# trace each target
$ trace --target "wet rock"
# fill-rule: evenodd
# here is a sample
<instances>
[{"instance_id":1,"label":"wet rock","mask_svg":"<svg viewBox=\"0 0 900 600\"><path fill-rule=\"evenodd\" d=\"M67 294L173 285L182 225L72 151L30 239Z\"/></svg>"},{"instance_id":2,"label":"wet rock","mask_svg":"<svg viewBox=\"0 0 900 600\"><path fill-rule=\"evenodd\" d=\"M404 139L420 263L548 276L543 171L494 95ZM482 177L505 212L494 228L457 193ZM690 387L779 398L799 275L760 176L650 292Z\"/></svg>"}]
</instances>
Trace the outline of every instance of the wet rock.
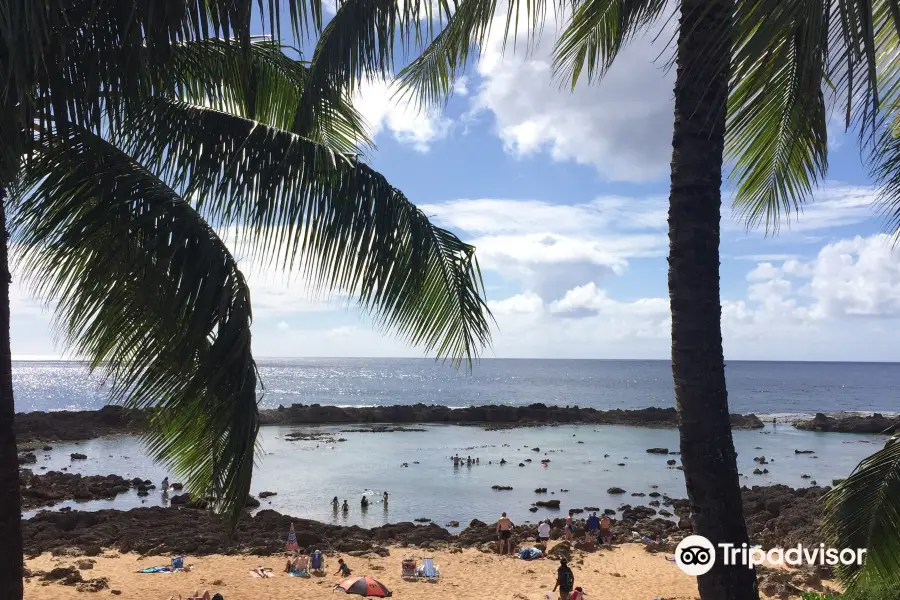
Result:
<instances>
[{"instance_id":1,"label":"wet rock","mask_svg":"<svg viewBox=\"0 0 900 600\"><path fill-rule=\"evenodd\" d=\"M183 488L183 484L179 483L172 483L171 485L170 483L170 488L174 491L181 491Z\"/></svg>"},{"instance_id":2,"label":"wet rock","mask_svg":"<svg viewBox=\"0 0 900 600\"><path fill-rule=\"evenodd\" d=\"M670 459L666 461L666 463L667 465L672 466L676 464L678 462L674 459Z\"/></svg>"},{"instance_id":3,"label":"wet rock","mask_svg":"<svg viewBox=\"0 0 900 600\"><path fill-rule=\"evenodd\" d=\"M536 506L532 506L531 508L530 506L528 510L533 513L538 511L538 509Z\"/></svg>"},{"instance_id":4,"label":"wet rock","mask_svg":"<svg viewBox=\"0 0 900 600\"><path fill-rule=\"evenodd\" d=\"M191 499L190 493L183 493L185 494L171 496L170 502L173 506L178 505L185 505L189 503Z\"/></svg>"},{"instance_id":5,"label":"wet rock","mask_svg":"<svg viewBox=\"0 0 900 600\"><path fill-rule=\"evenodd\" d=\"M513 490L513 486L511 486L492 485L491 489L497 491L509 491Z\"/></svg>"},{"instance_id":6,"label":"wet rock","mask_svg":"<svg viewBox=\"0 0 900 600\"><path fill-rule=\"evenodd\" d=\"M627 465L624 463L619 463L618 462L617 466L623 467Z\"/></svg>"},{"instance_id":7,"label":"wet rock","mask_svg":"<svg viewBox=\"0 0 900 600\"><path fill-rule=\"evenodd\" d=\"M560 500L541 500L534 503L536 507L552 509L560 509Z\"/></svg>"},{"instance_id":8,"label":"wet rock","mask_svg":"<svg viewBox=\"0 0 900 600\"><path fill-rule=\"evenodd\" d=\"M656 498L660 497L662 495L658 492L650 492L648 495L649 497Z\"/></svg>"},{"instance_id":9,"label":"wet rock","mask_svg":"<svg viewBox=\"0 0 900 600\"><path fill-rule=\"evenodd\" d=\"M70 456L71 460L86 460L87 458L88 457L84 454L80 453L71 453Z\"/></svg>"},{"instance_id":10,"label":"wet rock","mask_svg":"<svg viewBox=\"0 0 900 600\"><path fill-rule=\"evenodd\" d=\"M547 488L536 488L534 491L539 494L543 494L547 493Z\"/></svg>"},{"instance_id":11,"label":"wet rock","mask_svg":"<svg viewBox=\"0 0 900 600\"><path fill-rule=\"evenodd\" d=\"M53 446L49 445L46 445L42 447L42 449L44 452L48 452L53 450Z\"/></svg>"},{"instance_id":12,"label":"wet rock","mask_svg":"<svg viewBox=\"0 0 900 600\"><path fill-rule=\"evenodd\" d=\"M570 516L572 515L584 513L584 509L580 508L570 508L568 512Z\"/></svg>"},{"instance_id":13,"label":"wet rock","mask_svg":"<svg viewBox=\"0 0 900 600\"><path fill-rule=\"evenodd\" d=\"M798 421L793 424L797 429L814 431L869 434L876 434L881 433L892 434L900 431L900 417L885 417L881 414L877 413L868 416L848 415L829 416L818 412L812 420Z\"/></svg>"},{"instance_id":14,"label":"wet rock","mask_svg":"<svg viewBox=\"0 0 900 600\"><path fill-rule=\"evenodd\" d=\"M803 479L809 479L810 477L810 475L806 474L802 474L801 477Z\"/></svg>"},{"instance_id":15,"label":"wet rock","mask_svg":"<svg viewBox=\"0 0 900 600\"><path fill-rule=\"evenodd\" d=\"M521 462L517 465L520 467L525 467L525 464L522 462Z\"/></svg>"},{"instance_id":16,"label":"wet rock","mask_svg":"<svg viewBox=\"0 0 900 600\"><path fill-rule=\"evenodd\" d=\"M244 504L245 508L258 508L261 504L258 499L252 496L248 496L248 497Z\"/></svg>"},{"instance_id":17,"label":"wet rock","mask_svg":"<svg viewBox=\"0 0 900 600\"><path fill-rule=\"evenodd\" d=\"M803 450L795 449L794 452L796 454L813 454L816 452L813 450Z\"/></svg>"},{"instance_id":18,"label":"wet rock","mask_svg":"<svg viewBox=\"0 0 900 600\"><path fill-rule=\"evenodd\" d=\"M758 456L753 458L754 462L756 462L759 464L767 464L766 456L762 455L764 456Z\"/></svg>"},{"instance_id":19,"label":"wet rock","mask_svg":"<svg viewBox=\"0 0 900 600\"><path fill-rule=\"evenodd\" d=\"M622 494L626 493L626 490L622 489L623 488L613 486L607 489L607 493L610 494Z\"/></svg>"},{"instance_id":20,"label":"wet rock","mask_svg":"<svg viewBox=\"0 0 900 600\"><path fill-rule=\"evenodd\" d=\"M647 454L648 453L655 454L668 454L669 450L666 448L650 448L646 449Z\"/></svg>"},{"instance_id":21,"label":"wet rock","mask_svg":"<svg viewBox=\"0 0 900 600\"><path fill-rule=\"evenodd\" d=\"M536 452L540 452L540 448L539 447L535 447L530 449L532 450L530 451Z\"/></svg>"},{"instance_id":22,"label":"wet rock","mask_svg":"<svg viewBox=\"0 0 900 600\"><path fill-rule=\"evenodd\" d=\"M601 510L599 507L590 506L586 506L585 508L584 506L584 510L590 512L597 512Z\"/></svg>"},{"instance_id":23,"label":"wet rock","mask_svg":"<svg viewBox=\"0 0 900 600\"><path fill-rule=\"evenodd\" d=\"M450 527L455 528L460 526L460 523L461 522L453 520L455 521L451 521L446 524L446 527Z\"/></svg>"},{"instance_id":24,"label":"wet rock","mask_svg":"<svg viewBox=\"0 0 900 600\"><path fill-rule=\"evenodd\" d=\"M659 507L660 505L660 501L658 500L652 500L648 502L649 505L655 507Z\"/></svg>"},{"instance_id":25,"label":"wet rock","mask_svg":"<svg viewBox=\"0 0 900 600\"><path fill-rule=\"evenodd\" d=\"M557 560L564 558L568 561L572 559L573 549L568 541L564 541L557 544L546 552L546 557L550 559Z\"/></svg>"},{"instance_id":26,"label":"wet rock","mask_svg":"<svg viewBox=\"0 0 900 600\"><path fill-rule=\"evenodd\" d=\"M604 509L603 512L603 514L608 515L615 515L616 513L616 511L612 509Z\"/></svg>"},{"instance_id":27,"label":"wet rock","mask_svg":"<svg viewBox=\"0 0 900 600\"><path fill-rule=\"evenodd\" d=\"M542 459L541 462L543 464L547 464L551 462L551 460L549 459Z\"/></svg>"},{"instance_id":28,"label":"wet rock","mask_svg":"<svg viewBox=\"0 0 900 600\"><path fill-rule=\"evenodd\" d=\"M431 519L429 518L422 517L414 519L414 522L423 523L430 523L431 521Z\"/></svg>"},{"instance_id":29,"label":"wet rock","mask_svg":"<svg viewBox=\"0 0 900 600\"><path fill-rule=\"evenodd\" d=\"M33 464L37 462L37 458L34 453L29 452L25 452L18 455L18 464L22 465L23 464Z\"/></svg>"},{"instance_id":30,"label":"wet rock","mask_svg":"<svg viewBox=\"0 0 900 600\"><path fill-rule=\"evenodd\" d=\"M277 495L277 493L275 492L267 491L263 491L258 494L259 499L263 499L271 497Z\"/></svg>"}]
</instances>

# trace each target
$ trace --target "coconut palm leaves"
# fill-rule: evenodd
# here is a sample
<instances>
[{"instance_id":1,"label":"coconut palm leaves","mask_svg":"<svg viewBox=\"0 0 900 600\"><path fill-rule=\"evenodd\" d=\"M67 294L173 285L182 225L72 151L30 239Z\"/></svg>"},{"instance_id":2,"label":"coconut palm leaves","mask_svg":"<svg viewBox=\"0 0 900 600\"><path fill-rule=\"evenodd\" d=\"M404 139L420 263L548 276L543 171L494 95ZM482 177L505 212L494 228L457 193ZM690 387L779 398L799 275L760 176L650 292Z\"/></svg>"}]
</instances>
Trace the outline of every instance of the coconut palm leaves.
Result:
<instances>
[{"instance_id":1,"label":"coconut palm leaves","mask_svg":"<svg viewBox=\"0 0 900 600\"><path fill-rule=\"evenodd\" d=\"M57 301L57 322L66 341L109 375L111 399L153 411L153 426L147 441L155 458L168 462L194 493L205 495L234 521L244 505L249 488L258 422L257 403L260 388L250 346L251 307L249 290L234 258L217 230L235 231L236 243L249 256L299 271L323 290L355 295L379 325L455 364L473 360L491 337L474 248L437 227L382 176L346 152L365 138L360 119L341 91L324 86L312 100L311 121L295 131L294 114L309 78L308 67L283 55L272 42L205 40L172 45L167 63L148 70L151 92L139 104L112 101L104 105L103 131L70 121L60 128L53 116L36 118L29 159L15 189L11 230L37 295Z\"/></svg>"},{"instance_id":2,"label":"coconut palm leaves","mask_svg":"<svg viewBox=\"0 0 900 600\"><path fill-rule=\"evenodd\" d=\"M887 582L894 586L900 584L900 436L896 435L889 439L883 448L861 462L849 477L842 481L828 494L823 528L826 535L826 543L831 547L838 548L867 549L864 565L840 565L838 572L844 582L852 586L864 585L873 582Z\"/></svg>"}]
</instances>

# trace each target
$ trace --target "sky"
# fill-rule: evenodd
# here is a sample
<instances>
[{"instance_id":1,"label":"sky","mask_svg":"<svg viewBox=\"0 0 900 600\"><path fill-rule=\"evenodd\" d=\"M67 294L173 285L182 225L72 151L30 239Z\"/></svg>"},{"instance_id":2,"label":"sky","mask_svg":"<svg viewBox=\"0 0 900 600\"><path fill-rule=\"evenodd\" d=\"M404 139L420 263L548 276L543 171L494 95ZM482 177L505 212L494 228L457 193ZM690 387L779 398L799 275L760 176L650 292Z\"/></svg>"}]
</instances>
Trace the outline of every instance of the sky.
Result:
<instances>
[{"instance_id":1,"label":"sky","mask_svg":"<svg viewBox=\"0 0 900 600\"><path fill-rule=\"evenodd\" d=\"M557 32L551 20L534 52L502 50L493 40L459 81L445 110L424 112L393 97L389 81L369 81L359 91L354 102L369 122L377 145L370 162L434 221L475 245L496 325L486 358L668 358L670 351L666 216L672 125L674 72L666 70L665 35L640 37L623 52L601 84L580 84L573 93L554 79L549 56ZM829 129L830 167L827 181L815 192L813 201L775 234L747 229L730 207L730 191L723 190L721 262L722 325L727 360L801 360L900 361L895 335L900 323L900 257L874 205L877 193L862 163L855 136L836 121ZM422 356L424 352L377 328L346 299L312 296L308 282L237 254L250 283L254 311L253 344L256 357L369 356ZM65 355L52 327L52 307L34 299L15 272L11 300L13 354L16 359Z\"/></svg>"}]
</instances>

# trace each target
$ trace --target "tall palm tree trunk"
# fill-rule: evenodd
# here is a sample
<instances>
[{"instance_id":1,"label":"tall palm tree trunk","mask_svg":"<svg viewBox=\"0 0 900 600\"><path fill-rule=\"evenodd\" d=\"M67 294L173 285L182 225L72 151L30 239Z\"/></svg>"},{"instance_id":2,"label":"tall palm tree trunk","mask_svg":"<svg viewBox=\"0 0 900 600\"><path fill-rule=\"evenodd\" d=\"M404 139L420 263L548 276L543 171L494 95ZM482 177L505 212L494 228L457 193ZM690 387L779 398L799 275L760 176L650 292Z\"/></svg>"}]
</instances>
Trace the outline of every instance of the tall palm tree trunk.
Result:
<instances>
[{"instance_id":1,"label":"tall palm tree trunk","mask_svg":"<svg viewBox=\"0 0 900 600\"><path fill-rule=\"evenodd\" d=\"M748 540L741 499L735 452L730 427L722 343L719 267L721 188L729 64L728 45L720 43L722 32L730 29L735 0L682 0L677 55L677 68L669 217L669 268L668 277L672 323L672 366L676 402L680 420L681 455L695 531L715 544L723 541L739 545ZM711 572L697 578L702 600L759 600L754 571L743 567L723 567L721 552Z\"/></svg>"},{"instance_id":2,"label":"tall palm tree trunk","mask_svg":"<svg viewBox=\"0 0 900 600\"><path fill-rule=\"evenodd\" d=\"M8 257L8 234L6 228L6 190L0 187L0 600L21 600L23 596L23 583L22 578L23 556L20 491L17 448L14 426L15 411L12 382L10 335L10 311L9 296L11 279Z\"/></svg>"}]
</instances>

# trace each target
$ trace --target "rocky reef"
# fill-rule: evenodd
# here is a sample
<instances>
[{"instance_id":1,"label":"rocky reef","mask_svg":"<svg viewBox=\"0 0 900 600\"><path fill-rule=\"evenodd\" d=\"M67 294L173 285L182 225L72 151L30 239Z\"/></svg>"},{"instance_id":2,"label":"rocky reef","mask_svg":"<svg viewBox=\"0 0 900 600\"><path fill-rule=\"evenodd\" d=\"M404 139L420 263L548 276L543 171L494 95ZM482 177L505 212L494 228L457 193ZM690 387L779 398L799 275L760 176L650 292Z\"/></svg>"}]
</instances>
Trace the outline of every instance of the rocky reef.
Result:
<instances>
[{"instance_id":1,"label":"rocky reef","mask_svg":"<svg viewBox=\"0 0 900 600\"><path fill-rule=\"evenodd\" d=\"M830 416L818 412L813 419L794 422L794 427L804 430L823 432L855 433L862 434L891 434L900 432L900 417L886 417L879 413L868 415L845 414Z\"/></svg>"},{"instance_id":2,"label":"rocky reef","mask_svg":"<svg viewBox=\"0 0 900 600\"><path fill-rule=\"evenodd\" d=\"M49 551L57 554L98 555L103 547L146 554L169 553L203 555L219 553L269 555L283 551L288 528L293 523L299 544L304 548L347 553L384 552L387 545L396 544L429 549L455 547L476 547L486 551L493 551L496 540L495 526L474 519L457 536L433 523L423 525L407 522L366 529L356 526L345 527L296 518L267 509L242 518L234 535L229 539L222 521L204 510L188 508L189 504L178 507L135 508L127 511L109 510L86 512L64 509L58 512L44 511L23 522L26 553L34 555ZM815 547L822 540L818 528L821 517L823 488L792 489L786 486L757 486L743 490L744 507L751 539L765 548L801 544ZM689 501L662 496L663 504L672 510L626 505L619 506L618 518L613 518L612 530L617 542L631 541L633 532L656 539L678 540L691 530ZM513 543L531 543L537 538L537 523L516 524L513 535ZM551 538L560 539L565 519L554 512L551 521ZM120 478L119 486L132 483ZM579 536L582 532L583 520L579 520Z\"/></svg>"},{"instance_id":3,"label":"rocky reef","mask_svg":"<svg viewBox=\"0 0 900 600\"><path fill-rule=\"evenodd\" d=\"M605 424L668 428L677 427L677 414L675 409L653 407L630 410L619 409L606 411L574 406L554 406L538 403L525 406L489 405L461 408L449 408L445 406L420 404L377 407L345 407L300 404L259 411L262 425L397 424L453 424L486 426L491 429L534 426L549 424ZM16 415L17 438L23 444L37 441L78 441L109 435L140 432L147 424L146 414L116 406L108 406L96 411L69 411L20 413ZM731 425L737 429L764 428L763 422L754 415L731 414ZM410 431L415 429L367 427L358 431L373 432Z\"/></svg>"}]
</instances>

